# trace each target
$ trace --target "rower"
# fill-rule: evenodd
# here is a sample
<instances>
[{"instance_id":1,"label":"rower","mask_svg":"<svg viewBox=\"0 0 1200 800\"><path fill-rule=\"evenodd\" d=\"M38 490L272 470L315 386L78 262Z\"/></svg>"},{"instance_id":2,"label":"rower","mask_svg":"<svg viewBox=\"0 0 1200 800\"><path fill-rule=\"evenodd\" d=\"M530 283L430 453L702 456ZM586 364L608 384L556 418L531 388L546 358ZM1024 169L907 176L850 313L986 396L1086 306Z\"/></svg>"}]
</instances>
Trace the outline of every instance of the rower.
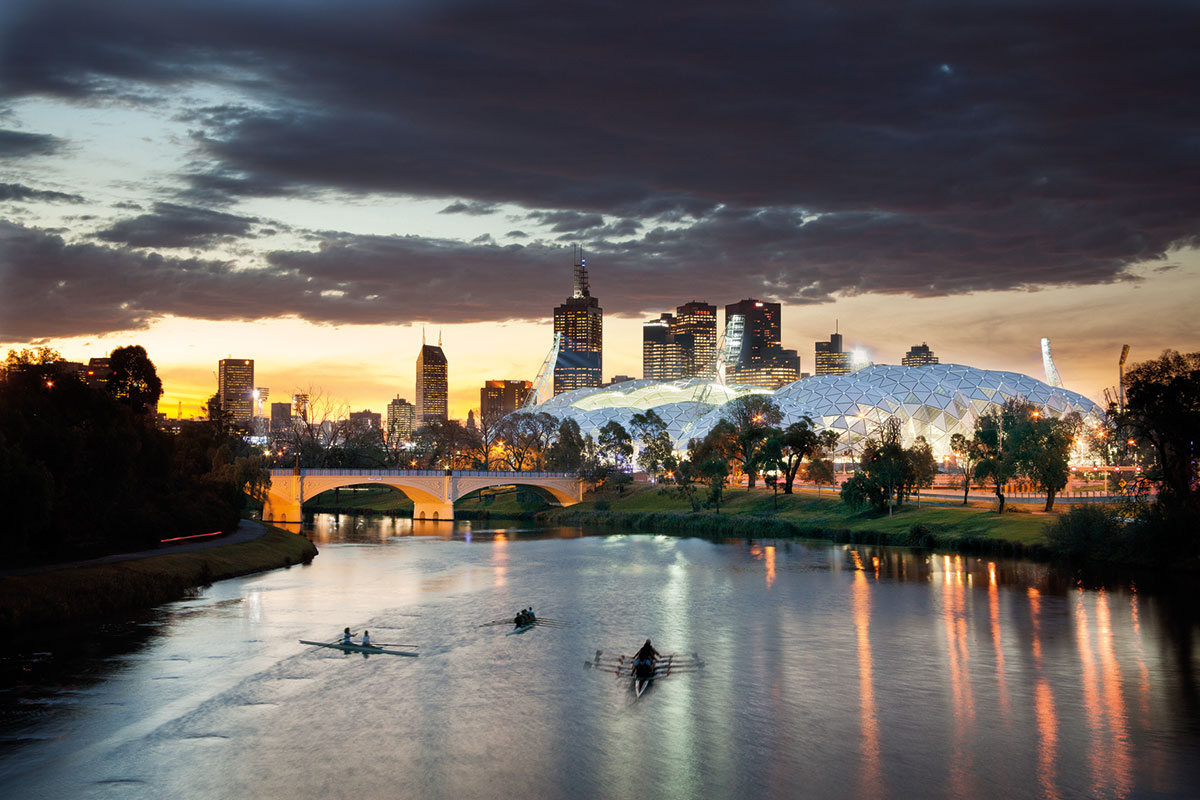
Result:
<instances>
[{"instance_id":1,"label":"rower","mask_svg":"<svg viewBox=\"0 0 1200 800\"><path fill-rule=\"evenodd\" d=\"M634 657L634 661L644 661L652 664L657 660L660 655L658 651L653 647L650 639L647 639L644 644L637 652Z\"/></svg>"},{"instance_id":2,"label":"rower","mask_svg":"<svg viewBox=\"0 0 1200 800\"><path fill-rule=\"evenodd\" d=\"M349 627L344 628L342 644L347 645L352 644L352 635Z\"/></svg>"},{"instance_id":3,"label":"rower","mask_svg":"<svg viewBox=\"0 0 1200 800\"><path fill-rule=\"evenodd\" d=\"M370 642L369 631L364 630L361 643L363 647L370 646Z\"/></svg>"}]
</instances>

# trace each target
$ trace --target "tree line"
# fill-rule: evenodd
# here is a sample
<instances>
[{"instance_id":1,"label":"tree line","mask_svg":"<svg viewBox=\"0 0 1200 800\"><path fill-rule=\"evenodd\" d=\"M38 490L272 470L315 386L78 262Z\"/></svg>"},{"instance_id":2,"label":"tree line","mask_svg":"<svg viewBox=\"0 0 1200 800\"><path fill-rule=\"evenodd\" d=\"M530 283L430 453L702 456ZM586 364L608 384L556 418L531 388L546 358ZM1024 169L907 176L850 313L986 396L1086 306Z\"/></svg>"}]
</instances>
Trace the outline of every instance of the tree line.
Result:
<instances>
[{"instance_id":1,"label":"tree line","mask_svg":"<svg viewBox=\"0 0 1200 800\"><path fill-rule=\"evenodd\" d=\"M6 565L61 561L156 546L163 539L236 528L246 495L264 497L268 477L262 461L235 432L214 423L189 423L176 436L157 429L156 410L163 386L144 348L136 345L114 349L110 357L111 374L102 387L93 388L51 348L11 351L0 370L0 502L8 517L3 558Z\"/></svg>"}]
</instances>

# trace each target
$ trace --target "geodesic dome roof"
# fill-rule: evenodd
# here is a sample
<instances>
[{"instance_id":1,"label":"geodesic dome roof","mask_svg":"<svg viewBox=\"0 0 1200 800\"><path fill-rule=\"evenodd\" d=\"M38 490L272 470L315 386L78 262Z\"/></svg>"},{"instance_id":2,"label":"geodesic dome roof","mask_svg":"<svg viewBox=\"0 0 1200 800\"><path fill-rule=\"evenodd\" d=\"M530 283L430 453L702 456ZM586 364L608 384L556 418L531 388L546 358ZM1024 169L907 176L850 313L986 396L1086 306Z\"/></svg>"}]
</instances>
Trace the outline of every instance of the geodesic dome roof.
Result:
<instances>
[{"instance_id":1,"label":"geodesic dome roof","mask_svg":"<svg viewBox=\"0 0 1200 800\"><path fill-rule=\"evenodd\" d=\"M977 418L1000 407L1006 400L1020 398L1057 417L1074 411L1096 423L1104 417L1101 408L1083 395L1057 388L1024 374L949 364L914 367L883 365L870 367L845 375L821 376L799 380L773 391L747 386L727 386L702 380L664 382L639 380L596 389L582 389L560 395L530 410L544 411L559 418L574 417L584 434L596 436L603 425L613 418L629 429L631 416L651 409L662 417L679 450L686 449L688 439L704 437L721 418L723 405L746 394L770 394L782 410L784 427L807 415L817 430L833 429L842 433L841 446L848 448L874 432L885 420L894 417L901 421L904 445L909 447L919 435L925 438L938 458L950 452L950 438L956 433L972 436Z\"/></svg>"}]
</instances>

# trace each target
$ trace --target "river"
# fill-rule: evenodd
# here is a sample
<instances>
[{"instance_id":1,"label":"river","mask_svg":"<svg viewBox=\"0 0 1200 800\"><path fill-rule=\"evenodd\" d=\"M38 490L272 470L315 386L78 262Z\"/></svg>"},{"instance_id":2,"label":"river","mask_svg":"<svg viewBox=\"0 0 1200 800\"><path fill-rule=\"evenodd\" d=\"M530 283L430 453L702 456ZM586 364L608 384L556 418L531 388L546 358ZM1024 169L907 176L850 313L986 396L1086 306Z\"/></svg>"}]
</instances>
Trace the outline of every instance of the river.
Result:
<instances>
[{"instance_id":1,"label":"river","mask_svg":"<svg viewBox=\"0 0 1200 800\"><path fill-rule=\"evenodd\" d=\"M762 540L725 541L563 529L504 529L482 524L422 525L403 520L318 516L307 527L322 553L311 565L221 582L188 599L40 653L7 654L0 703L0 785L11 798L509 798L1194 798L1200 795L1200 701L1197 689L1197 616L1190 604L1124 581L1098 590L1040 564L914 553L905 550ZM658 681L638 700L626 680L584 667L597 650L630 653L649 636L661 652L697 653L707 666ZM331 640L344 627L370 630L374 641L419 646L419 658L351 655L299 645L298 639ZM482 625L530 604L540 616L573 622L512 636L510 625Z\"/></svg>"}]
</instances>

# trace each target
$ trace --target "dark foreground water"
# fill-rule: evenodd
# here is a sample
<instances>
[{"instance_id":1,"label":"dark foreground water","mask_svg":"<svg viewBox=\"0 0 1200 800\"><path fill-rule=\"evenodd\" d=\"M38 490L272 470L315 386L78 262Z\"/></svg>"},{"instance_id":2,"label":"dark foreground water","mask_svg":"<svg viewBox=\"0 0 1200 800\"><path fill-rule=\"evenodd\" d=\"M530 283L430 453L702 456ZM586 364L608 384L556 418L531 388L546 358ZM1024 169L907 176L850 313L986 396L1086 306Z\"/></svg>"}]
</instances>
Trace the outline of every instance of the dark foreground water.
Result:
<instances>
[{"instance_id":1,"label":"dark foreground water","mask_svg":"<svg viewBox=\"0 0 1200 800\"><path fill-rule=\"evenodd\" d=\"M10 798L697 798L1055 798L1200 796L1200 711L1195 610L1127 583L1108 591L1083 588L1041 565L922 555L903 551L762 541L724 542L631 535L583 535L579 530L519 531L413 528L405 521L318 518L310 533L323 550L313 565L223 582L137 622L108 626L84 645L5 659L0 791ZM583 668L596 649L630 652L649 635L661 651L698 652L708 668L660 681L637 701L625 681ZM420 644L420 658L364 657L300 646L298 638L332 639L346 624L383 642ZM530 603L542 615L578 623L509 637L505 626L477 627Z\"/></svg>"}]
</instances>

